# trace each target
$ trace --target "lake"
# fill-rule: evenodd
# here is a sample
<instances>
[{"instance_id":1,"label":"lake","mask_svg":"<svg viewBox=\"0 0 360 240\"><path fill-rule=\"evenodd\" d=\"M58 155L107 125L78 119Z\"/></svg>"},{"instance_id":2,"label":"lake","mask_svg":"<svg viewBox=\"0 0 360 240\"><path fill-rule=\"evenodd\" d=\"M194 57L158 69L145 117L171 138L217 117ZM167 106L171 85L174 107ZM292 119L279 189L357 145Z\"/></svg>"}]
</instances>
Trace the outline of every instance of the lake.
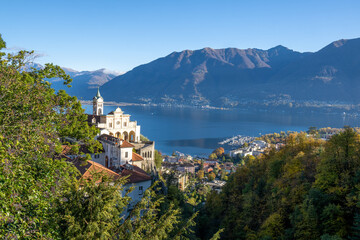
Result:
<instances>
[{"instance_id":1,"label":"lake","mask_svg":"<svg viewBox=\"0 0 360 240\"><path fill-rule=\"evenodd\" d=\"M223 139L237 135L256 136L263 134L284 131L306 131L311 126L320 127L335 127L339 128L348 125L354 127L360 126L360 122L358 117L335 113L307 112L275 112L252 110L221 110L186 108L176 108L133 106L125 106L120 108L127 114L131 114L131 121L137 121L141 128L141 134L156 142L155 148L166 154L170 154L175 151L193 155L207 155L220 145L216 144ZM105 106L104 112L107 113L116 109L116 106ZM84 105L86 113L92 113L92 106Z\"/></svg>"}]
</instances>

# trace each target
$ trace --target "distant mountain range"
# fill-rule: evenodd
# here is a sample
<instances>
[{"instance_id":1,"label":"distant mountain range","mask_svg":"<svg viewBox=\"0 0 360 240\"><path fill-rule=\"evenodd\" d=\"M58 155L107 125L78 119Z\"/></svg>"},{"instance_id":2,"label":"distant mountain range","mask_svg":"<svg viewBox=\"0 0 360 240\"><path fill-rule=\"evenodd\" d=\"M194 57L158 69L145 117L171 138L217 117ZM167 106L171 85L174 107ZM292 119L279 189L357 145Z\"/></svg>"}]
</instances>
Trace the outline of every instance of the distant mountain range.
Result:
<instances>
[{"instance_id":1,"label":"distant mountain range","mask_svg":"<svg viewBox=\"0 0 360 240\"><path fill-rule=\"evenodd\" d=\"M206 48L194 51L188 50L180 52L174 52L167 56L139 66L121 76L107 75L102 71L74 73L73 89L69 89L70 93L84 99L91 99L96 92L90 89L101 85L101 92L106 101L149 103L160 103L194 105L208 105L224 107L237 106L251 102L272 102L281 101L286 103L308 101L342 102L360 104L360 38L348 40L341 40L334 42L314 53L302 53L291 50L283 46L278 46L267 50L255 49L238 49L234 48L220 49Z\"/></svg>"},{"instance_id":2,"label":"distant mountain range","mask_svg":"<svg viewBox=\"0 0 360 240\"><path fill-rule=\"evenodd\" d=\"M76 96L81 99L87 99L92 98L95 94L97 90L96 89L109 81L120 74L106 69L101 69L94 71L78 71L68 68L63 68L65 71L73 80L71 84L71 89L63 85L63 81L59 81L58 79L51 79L52 87L57 90L61 89L65 89L70 95Z\"/></svg>"},{"instance_id":3,"label":"distant mountain range","mask_svg":"<svg viewBox=\"0 0 360 240\"><path fill-rule=\"evenodd\" d=\"M57 78L47 80L52 83L52 87L57 91L61 89L65 90L71 95L76 96L81 99L88 99L97 92L97 88L101 86L115 77L121 75L120 73L113 71L105 69L101 69L93 71L77 71L70 68L62 67L62 68L73 80L70 85L73 87L69 88L63 84L63 81ZM36 63L30 63L25 66L25 70L30 70L31 68L42 69L43 65Z\"/></svg>"}]
</instances>

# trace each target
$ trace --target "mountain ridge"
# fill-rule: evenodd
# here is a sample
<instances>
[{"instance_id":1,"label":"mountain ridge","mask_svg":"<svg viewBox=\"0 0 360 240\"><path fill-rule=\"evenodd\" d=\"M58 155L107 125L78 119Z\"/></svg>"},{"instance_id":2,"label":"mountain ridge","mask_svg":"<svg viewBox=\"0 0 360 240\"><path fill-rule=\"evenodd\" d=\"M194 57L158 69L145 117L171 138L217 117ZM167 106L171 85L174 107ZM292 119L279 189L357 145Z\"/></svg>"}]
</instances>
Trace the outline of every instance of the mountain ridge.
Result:
<instances>
[{"instance_id":1,"label":"mountain ridge","mask_svg":"<svg viewBox=\"0 0 360 240\"><path fill-rule=\"evenodd\" d=\"M233 48L215 49L207 47L197 50L184 50L180 52L173 52L166 56L136 67L123 75L116 77L102 86L101 90L110 101L122 101L142 103L150 103L183 104L192 105L237 106L244 100L261 101L286 97L290 101L342 101L352 103L360 103L360 97L357 93L360 88L360 58L360 38L352 39L335 41L316 52L297 52L281 45L265 50L255 48L241 49ZM127 94L114 94L117 88Z\"/></svg>"},{"instance_id":2,"label":"mountain ridge","mask_svg":"<svg viewBox=\"0 0 360 240\"><path fill-rule=\"evenodd\" d=\"M360 38L354 39L342 39L332 42L316 52L299 52L280 45L265 50L254 48L243 49L233 48L214 49L209 47L196 50L185 50L178 52L174 51L167 55L136 67L122 75L117 76L104 74L105 70L89 71L84 71L79 74L66 69L74 79L72 88L66 91L85 100L92 98L95 93L95 88L100 86L103 95L107 101L122 102L201 106L208 105L222 107L234 107L248 104L250 102L264 103L281 101L287 104L296 102L313 101L345 102L352 104L360 104L360 50Z\"/></svg>"}]
</instances>

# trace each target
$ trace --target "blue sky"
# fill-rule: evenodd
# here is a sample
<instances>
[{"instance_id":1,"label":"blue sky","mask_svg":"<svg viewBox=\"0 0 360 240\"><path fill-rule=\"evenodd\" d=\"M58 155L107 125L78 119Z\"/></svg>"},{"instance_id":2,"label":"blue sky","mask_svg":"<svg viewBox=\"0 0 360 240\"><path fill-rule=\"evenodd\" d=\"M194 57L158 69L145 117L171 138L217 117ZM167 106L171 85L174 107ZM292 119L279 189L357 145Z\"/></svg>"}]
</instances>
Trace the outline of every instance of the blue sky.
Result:
<instances>
[{"instance_id":1,"label":"blue sky","mask_svg":"<svg viewBox=\"0 0 360 240\"><path fill-rule=\"evenodd\" d=\"M167 55L172 52L188 49L194 50L206 47L217 48L235 47L240 48L254 48L267 49L280 44L298 51L316 51L335 40L360 37L360 0L327 1L319 0L286 1L274 0L233 0L178 0L151 1L91 0L58 0L47 1L33 0L2 0L0 6L0 32L10 50L26 49L35 51L43 56L36 61L42 63L49 62L79 70L92 70L103 68L124 72L137 66Z\"/></svg>"}]
</instances>

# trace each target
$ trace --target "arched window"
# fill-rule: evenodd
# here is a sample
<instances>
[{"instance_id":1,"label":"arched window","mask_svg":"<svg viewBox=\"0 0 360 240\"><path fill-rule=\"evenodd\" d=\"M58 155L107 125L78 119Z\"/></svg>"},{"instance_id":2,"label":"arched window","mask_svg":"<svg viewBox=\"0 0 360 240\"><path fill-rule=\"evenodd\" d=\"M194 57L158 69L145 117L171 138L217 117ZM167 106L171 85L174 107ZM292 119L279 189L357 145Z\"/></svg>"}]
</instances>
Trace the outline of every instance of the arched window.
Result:
<instances>
[{"instance_id":1,"label":"arched window","mask_svg":"<svg viewBox=\"0 0 360 240\"><path fill-rule=\"evenodd\" d=\"M129 136L129 141L131 142L135 142L135 132L134 131L130 131Z\"/></svg>"}]
</instances>

